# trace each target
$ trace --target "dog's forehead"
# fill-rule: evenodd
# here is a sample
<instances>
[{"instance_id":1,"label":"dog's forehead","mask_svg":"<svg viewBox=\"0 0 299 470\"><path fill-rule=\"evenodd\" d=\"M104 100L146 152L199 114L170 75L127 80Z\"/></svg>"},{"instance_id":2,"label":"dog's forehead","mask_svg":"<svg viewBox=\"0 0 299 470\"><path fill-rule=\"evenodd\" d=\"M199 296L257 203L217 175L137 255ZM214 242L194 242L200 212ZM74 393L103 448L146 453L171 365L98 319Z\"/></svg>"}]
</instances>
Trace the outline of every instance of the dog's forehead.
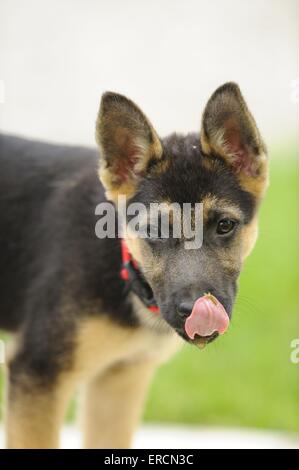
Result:
<instances>
[{"instance_id":1,"label":"dog's forehead","mask_svg":"<svg viewBox=\"0 0 299 470\"><path fill-rule=\"evenodd\" d=\"M195 134L184 136L173 135L163 140L163 152L164 163L160 169L145 179L142 184L137 198L146 204L150 202L187 203L195 203L202 202L211 210L226 211L230 206L235 213L241 212L246 220L250 220L254 211L255 201L253 196L240 187L234 173L219 159L205 156L202 152L199 141L199 136Z\"/></svg>"}]
</instances>

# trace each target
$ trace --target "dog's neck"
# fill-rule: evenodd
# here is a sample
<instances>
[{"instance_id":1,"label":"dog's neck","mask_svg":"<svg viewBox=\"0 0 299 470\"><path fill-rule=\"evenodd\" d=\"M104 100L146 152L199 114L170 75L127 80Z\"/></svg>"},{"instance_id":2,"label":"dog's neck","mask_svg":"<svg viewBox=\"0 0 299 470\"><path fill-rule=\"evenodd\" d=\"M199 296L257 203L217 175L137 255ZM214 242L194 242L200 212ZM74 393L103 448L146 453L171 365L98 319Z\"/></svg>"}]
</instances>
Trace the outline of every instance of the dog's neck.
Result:
<instances>
[{"instance_id":1,"label":"dog's neck","mask_svg":"<svg viewBox=\"0 0 299 470\"><path fill-rule=\"evenodd\" d=\"M122 261L120 274L121 278L125 281L126 285L126 289L128 293L131 291L137 296L146 307L149 311L156 315L160 313L160 310L154 298L152 289L145 279L142 273L138 267L138 263L133 258L130 252L124 239L121 239L121 251Z\"/></svg>"}]
</instances>

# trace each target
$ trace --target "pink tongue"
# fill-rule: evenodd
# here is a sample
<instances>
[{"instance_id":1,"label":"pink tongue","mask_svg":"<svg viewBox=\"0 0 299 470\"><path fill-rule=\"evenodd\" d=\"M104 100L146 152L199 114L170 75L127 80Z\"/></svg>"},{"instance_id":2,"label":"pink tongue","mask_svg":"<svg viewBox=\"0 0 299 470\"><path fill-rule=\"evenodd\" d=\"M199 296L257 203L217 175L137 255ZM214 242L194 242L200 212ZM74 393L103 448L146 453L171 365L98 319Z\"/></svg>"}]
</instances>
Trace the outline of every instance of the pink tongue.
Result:
<instances>
[{"instance_id":1,"label":"pink tongue","mask_svg":"<svg viewBox=\"0 0 299 470\"><path fill-rule=\"evenodd\" d=\"M186 320L185 325L185 331L190 339L194 339L195 335L196 334L203 337L208 336L215 332L223 335L228 328L229 324L229 318L226 311L220 302L216 298L209 294L208 294L196 300L190 315Z\"/></svg>"}]
</instances>

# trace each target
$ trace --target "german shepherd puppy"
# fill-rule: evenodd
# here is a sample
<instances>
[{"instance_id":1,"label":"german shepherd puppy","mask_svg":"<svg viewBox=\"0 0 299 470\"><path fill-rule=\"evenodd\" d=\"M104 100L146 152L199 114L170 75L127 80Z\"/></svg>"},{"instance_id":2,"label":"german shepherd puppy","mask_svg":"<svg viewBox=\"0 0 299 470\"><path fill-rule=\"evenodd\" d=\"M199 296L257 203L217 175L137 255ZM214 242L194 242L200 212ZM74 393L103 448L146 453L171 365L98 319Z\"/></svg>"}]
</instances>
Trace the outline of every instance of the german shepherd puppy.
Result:
<instances>
[{"instance_id":1,"label":"german shepherd puppy","mask_svg":"<svg viewBox=\"0 0 299 470\"><path fill-rule=\"evenodd\" d=\"M237 85L229 82L214 91L204 111L200 133L183 136L175 134L161 140L149 121L136 105L124 96L109 92L103 95L96 125L96 139L101 150L47 144L1 135L0 144L0 328L16 334L7 362L8 376L6 421L7 447L12 448L53 448L59 446L59 430L70 398L78 385L84 384L84 440L87 448L127 448L139 418L148 386L156 367L171 355L184 340L193 343L195 338L210 343L217 335L217 328L202 335L193 324L193 335L186 332L186 319L194 315L200 319L201 307L193 306L208 293L216 306L207 311L215 322L220 322L219 305L230 318L236 293L236 283L244 260L253 247L257 236L257 211L267 185L267 161L264 143ZM152 202L203 203L203 244L199 250L185 250L181 239L151 239L126 236L126 247L134 260L135 274L153 296L160 311L154 314L147 306L143 296L136 293L120 275L122 267L121 243L119 237L98 239L95 233L95 206L107 199L116 203L119 195L126 195L128 202L141 202L147 206Z\"/></svg>"}]
</instances>

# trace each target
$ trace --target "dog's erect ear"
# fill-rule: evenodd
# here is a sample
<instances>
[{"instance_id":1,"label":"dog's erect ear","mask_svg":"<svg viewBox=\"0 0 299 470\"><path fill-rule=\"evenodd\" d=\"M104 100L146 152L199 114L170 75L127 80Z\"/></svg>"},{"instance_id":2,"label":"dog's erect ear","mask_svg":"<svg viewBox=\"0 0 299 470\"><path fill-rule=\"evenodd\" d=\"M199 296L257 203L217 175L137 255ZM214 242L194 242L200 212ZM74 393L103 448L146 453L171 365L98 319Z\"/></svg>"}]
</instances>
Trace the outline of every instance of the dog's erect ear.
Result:
<instances>
[{"instance_id":1,"label":"dog's erect ear","mask_svg":"<svg viewBox=\"0 0 299 470\"><path fill-rule=\"evenodd\" d=\"M267 164L266 149L254 119L249 110L237 84L233 83L226 83L215 91L209 100L205 109L202 120L201 141L203 152L209 155L211 154L222 157L235 173L239 180L242 187L248 191L252 192L258 198L262 196L267 186Z\"/></svg>"},{"instance_id":2,"label":"dog's erect ear","mask_svg":"<svg viewBox=\"0 0 299 470\"><path fill-rule=\"evenodd\" d=\"M129 197L133 196L139 181L146 172L149 164L160 159L162 154L162 146L156 133L149 121L135 104L124 96L110 92L106 92L102 97L99 113L96 125L96 140L99 145L101 154L100 167L100 178L106 190L107 198L115 200L120 193Z\"/></svg>"}]
</instances>

